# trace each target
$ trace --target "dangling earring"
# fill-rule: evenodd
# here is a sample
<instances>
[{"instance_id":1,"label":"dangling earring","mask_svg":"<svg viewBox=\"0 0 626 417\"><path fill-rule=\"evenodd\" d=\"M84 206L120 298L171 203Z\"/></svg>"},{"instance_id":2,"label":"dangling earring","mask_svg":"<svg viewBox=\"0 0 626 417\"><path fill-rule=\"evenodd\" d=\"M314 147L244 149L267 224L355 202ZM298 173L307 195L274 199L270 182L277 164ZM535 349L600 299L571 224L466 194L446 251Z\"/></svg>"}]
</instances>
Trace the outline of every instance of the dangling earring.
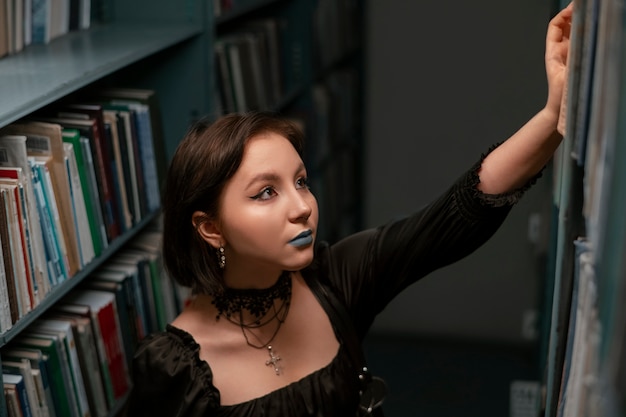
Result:
<instances>
[{"instance_id":1,"label":"dangling earring","mask_svg":"<svg viewBox=\"0 0 626 417\"><path fill-rule=\"evenodd\" d=\"M220 246L218 250L217 249L218 264L221 269L224 269L225 267L226 260L224 248L223 246Z\"/></svg>"}]
</instances>

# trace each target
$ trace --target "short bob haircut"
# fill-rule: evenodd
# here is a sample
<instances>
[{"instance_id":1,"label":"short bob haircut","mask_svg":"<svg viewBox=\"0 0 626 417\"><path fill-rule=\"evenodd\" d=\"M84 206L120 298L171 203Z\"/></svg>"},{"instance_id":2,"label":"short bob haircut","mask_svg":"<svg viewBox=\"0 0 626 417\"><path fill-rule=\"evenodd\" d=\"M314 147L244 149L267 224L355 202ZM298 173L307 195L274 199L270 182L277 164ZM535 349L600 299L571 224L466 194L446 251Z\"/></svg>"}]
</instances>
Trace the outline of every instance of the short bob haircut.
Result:
<instances>
[{"instance_id":1,"label":"short bob haircut","mask_svg":"<svg viewBox=\"0 0 626 417\"><path fill-rule=\"evenodd\" d=\"M237 171L241 163L246 145L250 138L266 133L274 133L284 137L290 141L299 155L303 158L304 144L304 135L297 125L287 119L268 112L229 113L213 122L205 118L192 125L177 148L168 170L163 197L163 251L164 265L170 277L183 286L190 287L194 293L217 294L222 292L224 288L222 272L218 264L216 249L203 240L192 223L192 214L197 211L205 213L207 219L219 219L220 198L225 186Z\"/></svg>"}]
</instances>

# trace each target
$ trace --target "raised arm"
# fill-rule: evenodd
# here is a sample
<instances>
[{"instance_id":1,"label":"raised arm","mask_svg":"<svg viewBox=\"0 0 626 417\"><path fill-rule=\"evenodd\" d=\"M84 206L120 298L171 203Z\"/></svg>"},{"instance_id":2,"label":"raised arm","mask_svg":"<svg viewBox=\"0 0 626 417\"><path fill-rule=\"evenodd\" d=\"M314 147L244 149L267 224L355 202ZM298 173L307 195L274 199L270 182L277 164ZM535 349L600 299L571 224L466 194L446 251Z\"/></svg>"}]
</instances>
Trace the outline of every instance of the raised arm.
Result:
<instances>
[{"instance_id":1,"label":"raised arm","mask_svg":"<svg viewBox=\"0 0 626 417\"><path fill-rule=\"evenodd\" d=\"M548 85L548 95L545 107L532 118L519 130L486 157L479 171L480 183L478 187L482 192L489 194L498 194L512 191L522 186L531 178L539 172L551 158L561 142L562 137L556 130L564 86L567 81L566 62L569 47L570 29L572 13L572 3L560 12L549 22L546 38L545 62Z\"/></svg>"}]
</instances>

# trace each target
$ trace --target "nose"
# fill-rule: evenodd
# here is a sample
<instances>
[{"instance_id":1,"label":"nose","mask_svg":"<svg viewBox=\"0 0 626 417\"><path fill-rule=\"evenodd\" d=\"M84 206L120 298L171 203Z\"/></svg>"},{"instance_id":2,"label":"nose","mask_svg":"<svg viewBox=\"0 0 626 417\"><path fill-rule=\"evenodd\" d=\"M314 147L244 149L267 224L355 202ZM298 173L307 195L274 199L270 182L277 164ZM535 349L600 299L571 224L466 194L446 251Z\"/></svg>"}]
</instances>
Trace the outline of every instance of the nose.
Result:
<instances>
[{"instance_id":1,"label":"nose","mask_svg":"<svg viewBox=\"0 0 626 417\"><path fill-rule=\"evenodd\" d=\"M292 222L306 221L310 216L313 210L312 205L308 198L297 191L295 191L293 195L293 199L291 201L291 205L289 217Z\"/></svg>"}]
</instances>

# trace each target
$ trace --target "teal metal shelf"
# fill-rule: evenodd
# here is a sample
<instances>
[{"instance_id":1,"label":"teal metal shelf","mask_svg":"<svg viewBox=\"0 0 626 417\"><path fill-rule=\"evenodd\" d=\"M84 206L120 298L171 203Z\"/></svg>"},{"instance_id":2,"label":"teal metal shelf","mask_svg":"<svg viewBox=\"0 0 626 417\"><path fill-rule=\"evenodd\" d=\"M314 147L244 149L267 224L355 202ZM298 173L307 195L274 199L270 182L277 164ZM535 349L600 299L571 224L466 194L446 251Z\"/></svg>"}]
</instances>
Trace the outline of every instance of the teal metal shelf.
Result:
<instances>
[{"instance_id":1,"label":"teal metal shelf","mask_svg":"<svg viewBox=\"0 0 626 417\"><path fill-rule=\"evenodd\" d=\"M0 59L0 126L6 125L95 81L144 58L202 33L203 29L200 25L192 25L188 24L140 24L114 24L95 27L87 31L74 32L53 40L49 45L30 45L18 54Z\"/></svg>"}]
</instances>

